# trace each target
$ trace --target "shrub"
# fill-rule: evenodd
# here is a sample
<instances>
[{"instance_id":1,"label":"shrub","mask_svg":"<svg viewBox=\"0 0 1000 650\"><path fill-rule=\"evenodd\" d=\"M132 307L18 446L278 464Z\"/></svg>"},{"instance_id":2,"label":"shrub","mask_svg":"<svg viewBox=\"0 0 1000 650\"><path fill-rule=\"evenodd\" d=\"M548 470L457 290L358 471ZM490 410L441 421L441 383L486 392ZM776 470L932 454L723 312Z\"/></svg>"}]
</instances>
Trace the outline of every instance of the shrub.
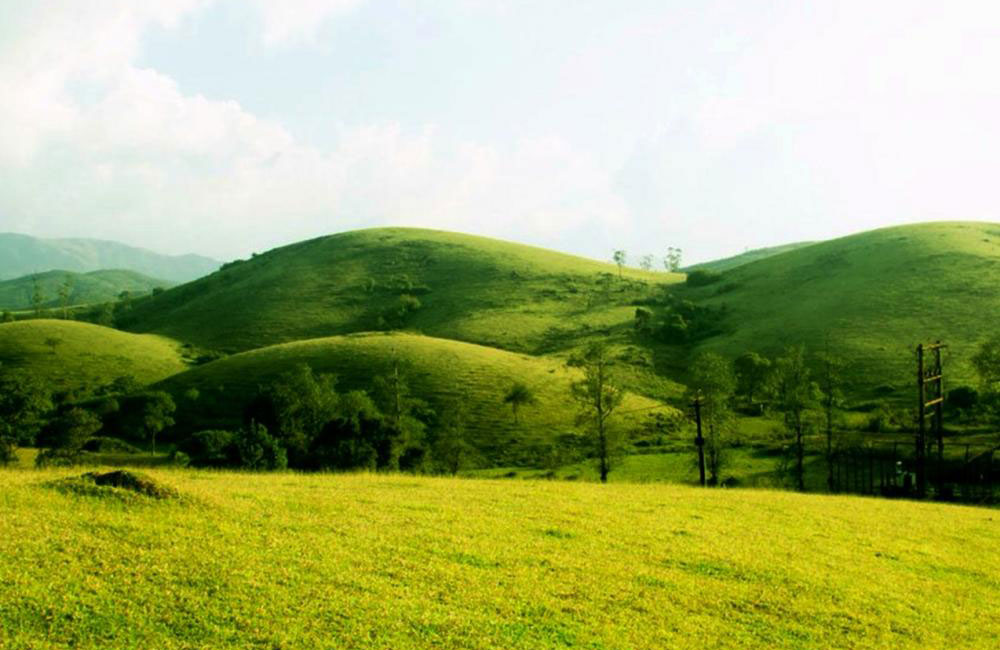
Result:
<instances>
[{"instance_id":1,"label":"shrub","mask_svg":"<svg viewBox=\"0 0 1000 650\"><path fill-rule=\"evenodd\" d=\"M947 398L946 403L951 408L965 411L969 411L975 408L979 401L979 394L977 390L969 386L960 386L947 392Z\"/></svg>"},{"instance_id":2,"label":"shrub","mask_svg":"<svg viewBox=\"0 0 1000 650\"><path fill-rule=\"evenodd\" d=\"M287 452L280 442L269 434L266 427L258 423L253 423L242 430L235 436L235 443L241 467L254 470L275 470L287 468L288 464Z\"/></svg>"},{"instance_id":3,"label":"shrub","mask_svg":"<svg viewBox=\"0 0 1000 650\"><path fill-rule=\"evenodd\" d=\"M189 456L192 465L198 467L224 467L237 465L239 460L235 444L235 434L229 431L221 430L204 430L194 434L181 445L181 450Z\"/></svg>"}]
</instances>

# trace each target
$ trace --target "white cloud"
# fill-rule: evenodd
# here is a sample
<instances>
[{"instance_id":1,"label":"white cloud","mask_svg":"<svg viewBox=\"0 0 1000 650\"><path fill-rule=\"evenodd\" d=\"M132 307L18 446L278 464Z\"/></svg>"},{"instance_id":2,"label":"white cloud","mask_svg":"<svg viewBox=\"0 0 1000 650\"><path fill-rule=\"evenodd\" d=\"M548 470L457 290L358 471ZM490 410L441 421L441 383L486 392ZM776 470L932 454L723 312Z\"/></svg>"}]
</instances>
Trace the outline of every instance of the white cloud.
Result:
<instances>
[{"instance_id":1,"label":"white cloud","mask_svg":"<svg viewBox=\"0 0 1000 650\"><path fill-rule=\"evenodd\" d=\"M503 148L449 138L428 127L411 131L392 123L341 129L336 145L325 151L296 140L278 123L258 118L235 102L184 94L170 77L135 64L141 30L151 24L171 25L203 3L192 0L141 11L128 2L107 2L82 10L75 2L51 3L0 17L18 20L22 37L5 41L0 52L0 93L11 100L0 104L0 227L48 235L82 235L115 238L174 251L193 250L225 256L372 223L426 225L545 241L568 229L624 219L624 211L598 162L556 138L527 139ZM301 36L348 3L313 2L293 22L277 3L261 4L271 39Z\"/></svg>"},{"instance_id":2,"label":"white cloud","mask_svg":"<svg viewBox=\"0 0 1000 650\"><path fill-rule=\"evenodd\" d=\"M366 0L252 0L261 18L263 41L269 45L275 45L291 43L311 43L315 41L318 32L326 21L335 16L346 13L363 4Z\"/></svg>"}]
</instances>

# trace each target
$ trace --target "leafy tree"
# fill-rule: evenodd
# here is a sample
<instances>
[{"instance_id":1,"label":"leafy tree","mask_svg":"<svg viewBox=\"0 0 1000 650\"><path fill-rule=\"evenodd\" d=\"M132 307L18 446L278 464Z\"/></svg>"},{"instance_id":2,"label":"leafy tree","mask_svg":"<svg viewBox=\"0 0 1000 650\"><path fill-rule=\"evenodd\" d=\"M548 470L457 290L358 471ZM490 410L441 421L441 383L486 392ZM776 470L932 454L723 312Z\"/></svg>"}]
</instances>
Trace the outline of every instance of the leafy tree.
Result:
<instances>
[{"instance_id":1,"label":"leafy tree","mask_svg":"<svg viewBox=\"0 0 1000 650\"><path fill-rule=\"evenodd\" d=\"M614 461L623 451L622 439L609 426L609 420L623 400L624 392L616 385L613 375L613 360L607 347L602 343L594 343L589 346L583 354L570 357L569 366L580 368L583 372L583 378L571 384L571 394L581 408L577 423L589 425L594 455L597 460L601 481L606 482Z\"/></svg>"},{"instance_id":2,"label":"leafy tree","mask_svg":"<svg viewBox=\"0 0 1000 650\"><path fill-rule=\"evenodd\" d=\"M825 424L826 444L827 478L828 490L832 492L834 488L834 437L833 432L835 412L843 403L843 395L840 388L843 365L843 360L832 353L827 345L825 351L818 356L818 385Z\"/></svg>"},{"instance_id":3,"label":"leafy tree","mask_svg":"<svg viewBox=\"0 0 1000 650\"><path fill-rule=\"evenodd\" d=\"M62 344L62 339L55 337L49 337L44 340L44 344L51 349L51 354L55 355L57 347Z\"/></svg>"},{"instance_id":4,"label":"leafy tree","mask_svg":"<svg viewBox=\"0 0 1000 650\"><path fill-rule=\"evenodd\" d=\"M441 470L454 476L467 464L474 454L474 450L466 439L466 427L467 413L466 400L457 400L448 404L444 409L437 428L432 446L432 454L437 467Z\"/></svg>"},{"instance_id":5,"label":"leafy tree","mask_svg":"<svg viewBox=\"0 0 1000 650\"><path fill-rule=\"evenodd\" d=\"M354 390L340 396L336 417L327 422L311 444L309 458L310 467L317 469L363 469L374 470L378 469L378 446L384 419L369 395L365 391Z\"/></svg>"},{"instance_id":6,"label":"leafy tree","mask_svg":"<svg viewBox=\"0 0 1000 650\"><path fill-rule=\"evenodd\" d=\"M640 258L639 264L641 269L645 271L649 271L652 269L654 261L653 255L647 254Z\"/></svg>"},{"instance_id":7,"label":"leafy tree","mask_svg":"<svg viewBox=\"0 0 1000 650\"><path fill-rule=\"evenodd\" d=\"M235 436L234 440L241 467L257 471L264 470L276 470L285 469L288 464L287 454L284 448L277 439L271 436L263 425L252 422Z\"/></svg>"},{"instance_id":8,"label":"leafy tree","mask_svg":"<svg viewBox=\"0 0 1000 650\"><path fill-rule=\"evenodd\" d=\"M0 322L7 323L15 322L15 318L12 312L8 310L4 310L0 318Z\"/></svg>"},{"instance_id":9,"label":"leafy tree","mask_svg":"<svg viewBox=\"0 0 1000 650\"><path fill-rule=\"evenodd\" d=\"M0 446L4 449L3 456L9 461L13 455L13 449L20 445L35 445L36 437L41 427L44 417L53 407L51 394L45 386L36 380L24 376L14 375L2 375L0 379Z\"/></svg>"},{"instance_id":10,"label":"leafy tree","mask_svg":"<svg viewBox=\"0 0 1000 650\"><path fill-rule=\"evenodd\" d=\"M612 259L618 268L619 277L621 280L622 274L622 268L626 263L626 251L621 249L614 251Z\"/></svg>"},{"instance_id":11,"label":"leafy tree","mask_svg":"<svg viewBox=\"0 0 1000 650\"><path fill-rule=\"evenodd\" d=\"M817 406L817 387L810 377L810 373L805 361L805 351L802 345L788 347L780 358L776 360L774 378L777 407L782 413L787 431L794 436L794 444L796 460L795 471L796 482L798 490L804 490L804 436L809 423L810 412Z\"/></svg>"},{"instance_id":12,"label":"leafy tree","mask_svg":"<svg viewBox=\"0 0 1000 650\"><path fill-rule=\"evenodd\" d=\"M518 417L519 409L526 406L537 404L537 398L533 390L524 383L516 380L503 398L503 402L511 406L515 424L518 424Z\"/></svg>"},{"instance_id":13,"label":"leafy tree","mask_svg":"<svg viewBox=\"0 0 1000 650\"><path fill-rule=\"evenodd\" d=\"M705 464L710 485L717 485L721 478L721 473L728 460L729 439L733 422L733 416L730 405L736 384L731 365L720 356L714 353L703 353L695 359L691 369L691 387L700 394L702 402L701 412L704 443Z\"/></svg>"},{"instance_id":14,"label":"leafy tree","mask_svg":"<svg viewBox=\"0 0 1000 650\"><path fill-rule=\"evenodd\" d=\"M408 449L422 449L425 441L426 423L418 415L428 409L426 403L412 395L406 369L402 368L398 360L394 360L390 369L383 374L376 377L374 384L374 401L384 418L378 445L378 460L377 464L380 469L400 469L399 460Z\"/></svg>"},{"instance_id":15,"label":"leafy tree","mask_svg":"<svg viewBox=\"0 0 1000 650\"><path fill-rule=\"evenodd\" d=\"M154 391L145 395L142 417L142 425L149 438L151 447L151 453L155 454L156 435L160 432L174 424L172 416L176 410L176 406L172 398L168 393L161 391Z\"/></svg>"},{"instance_id":16,"label":"leafy tree","mask_svg":"<svg viewBox=\"0 0 1000 650\"><path fill-rule=\"evenodd\" d=\"M651 311L643 307L637 307L634 316L634 326L637 331L645 333L651 330L652 324L652 319L653 315Z\"/></svg>"},{"instance_id":17,"label":"leafy tree","mask_svg":"<svg viewBox=\"0 0 1000 650\"><path fill-rule=\"evenodd\" d=\"M751 351L743 354L733 361L733 366L736 382L736 394L745 397L748 407L753 407L755 396L759 396L761 390L766 384L772 365L770 359Z\"/></svg>"},{"instance_id":18,"label":"leafy tree","mask_svg":"<svg viewBox=\"0 0 1000 650\"><path fill-rule=\"evenodd\" d=\"M972 358L972 362L980 381L979 403L982 410L993 422L1000 423L1000 336L995 336L981 344Z\"/></svg>"},{"instance_id":19,"label":"leafy tree","mask_svg":"<svg viewBox=\"0 0 1000 650\"><path fill-rule=\"evenodd\" d=\"M256 422L264 425L287 449L290 463L294 466L306 466L308 453L312 441L337 414L338 396L335 388L337 379L332 375L316 374L307 364L302 364L281 375L268 384L259 388L258 393L244 413L245 424Z\"/></svg>"},{"instance_id":20,"label":"leafy tree","mask_svg":"<svg viewBox=\"0 0 1000 650\"><path fill-rule=\"evenodd\" d=\"M96 415L89 411L81 408L73 408L65 414L49 422L42 431L39 437L39 445L46 448L36 458L36 465L43 466L49 464L66 464L76 462L86 442L103 427L101 421Z\"/></svg>"},{"instance_id":21,"label":"leafy tree","mask_svg":"<svg viewBox=\"0 0 1000 650\"><path fill-rule=\"evenodd\" d=\"M680 269L682 256L682 249L670 246L672 247L668 247L666 256L663 259L663 263L666 270L670 272L676 272Z\"/></svg>"},{"instance_id":22,"label":"leafy tree","mask_svg":"<svg viewBox=\"0 0 1000 650\"><path fill-rule=\"evenodd\" d=\"M107 327L114 327L115 321L115 316L114 303L106 302L99 307L94 317L95 324Z\"/></svg>"}]
</instances>

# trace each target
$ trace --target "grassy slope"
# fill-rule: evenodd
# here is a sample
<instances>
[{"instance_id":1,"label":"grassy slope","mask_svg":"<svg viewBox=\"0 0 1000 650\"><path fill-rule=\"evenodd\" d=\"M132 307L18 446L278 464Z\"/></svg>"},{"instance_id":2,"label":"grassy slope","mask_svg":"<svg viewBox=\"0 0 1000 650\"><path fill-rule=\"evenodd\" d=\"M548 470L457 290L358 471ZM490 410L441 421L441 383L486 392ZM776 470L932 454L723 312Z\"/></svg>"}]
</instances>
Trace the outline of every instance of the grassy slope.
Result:
<instances>
[{"instance_id":1,"label":"grassy slope","mask_svg":"<svg viewBox=\"0 0 1000 650\"><path fill-rule=\"evenodd\" d=\"M676 282L683 276L625 269L629 282L606 281L618 271L613 265L513 243L441 231L409 229L376 229L344 233L273 250L196 282L172 290L136 306L130 329L157 332L206 347L240 351L277 343L377 329L378 314L398 301L401 277L408 278L423 305L404 325L428 335L472 342L523 352L539 352L560 348L568 330L587 333L630 321L633 312L626 294L649 283Z\"/></svg>"},{"instance_id":2,"label":"grassy slope","mask_svg":"<svg viewBox=\"0 0 1000 650\"><path fill-rule=\"evenodd\" d=\"M743 253L728 257L688 266L681 270L688 272L700 269L721 272L733 269L743 265L809 246L816 242L797 242L789 244L750 250Z\"/></svg>"},{"instance_id":3,"label":"grassy slope","mask_svg":"<svg viewBox=\"0 0 1000 650\"><path fill-rule=\"evenodd\" d=\"M0 309L19 310L26 310L32 307L32 300L36 276L43 298L43 306L47 308L60 306L59 291L68 277L72 286L68 305L80 305L98 303L116 300L122 291L128 291L134 294L150 293L156 287L169 287L172 283L148 277L136 272L127 270L104 270L82 273L55 270L0 282Z\"/></svg>"},{"instance_id":4,"label":"grassy slope","mask_svg":"<svg viewBox=\"0 0 1000 650\"><path fill-rule=\"evenodd\" d=\"M112 329L80 322L55 320L32 320L0 325L0 360L5 371L28 372L50 384L55 389L65 389L82 386L107 383L122 375L130 375L145 383L157 381L186 368L176 343L158 336L129 334ZM59 340L54 349L45 342L50 339Z\"/></svg>"},{"instance_id":5,"label":"grassy slope","mask_svg":"<svg viewBox=\"0 0 1000 650\"><path fill-rule=\"evenodd\" d=\"M125 504L112 498L71 496L42 486L45 481L82 472L50 469L44 472L0 471L0 645L7 647L179 647L540 648L790 647L995 648L1000 641L1000 525L994 510L758 491L703 490L668 486L569 484L562 482L476 481L386 476L271 475L154 471L150 474L185 495L182 502Z\"/></svg>"},{"instance_id":6,"label":"grassy slope","mask_svg":"<svg viewBox=\"0 0 1000 650\"><path fill-rule=\"evenodd\" d=\"M472 439L487 447L515 437L538 439L573 429L575 408L569 397L569 383L579 375L558 361L533 357L465 343L405 334L371 334L328 338L278 345L232 356L169 378L162 385L178 394L193 386L218 403L217 416L239 420L242 408L254 394L258 385L301 363L306 363L316 371L337 374L341 389L371 388L372 376L389 371L392 358L398 358L407 375L414 393L438 407L450 400L460 399L468 408L467 429ZM513 421L511 410L502 403L503 395L515 380L526 382L536 393L540 403L521 409L517 426ZM623 412L650 408L658 403L639 396L629 396L621 408L626 426L635 428L649 411Z\"/></svg>"},{"instance_id":7,"label":"grassy slope","mask_svg":"<svg viewBox=\"0 0 1000 650\"><path fill-rule=\"evenodd\" d=\"M914 348L918 342L940 339L949 344L945 362L950 386L975 381L968 362L978 343L996 332L1000 305L1000 224L951 222L887 228L820 243L728 271L719 283L697 290L685 290L685 295L706 299L709 304L726 304L730 311L729 334L708 340L702 347L734 357L747 349L775 353L784 345L803 342L814 351L821 349L828 335L834 349L849 358L848 382L853 390L891 382L907 397L915 370Z\"/></svg>"}]
</instances>

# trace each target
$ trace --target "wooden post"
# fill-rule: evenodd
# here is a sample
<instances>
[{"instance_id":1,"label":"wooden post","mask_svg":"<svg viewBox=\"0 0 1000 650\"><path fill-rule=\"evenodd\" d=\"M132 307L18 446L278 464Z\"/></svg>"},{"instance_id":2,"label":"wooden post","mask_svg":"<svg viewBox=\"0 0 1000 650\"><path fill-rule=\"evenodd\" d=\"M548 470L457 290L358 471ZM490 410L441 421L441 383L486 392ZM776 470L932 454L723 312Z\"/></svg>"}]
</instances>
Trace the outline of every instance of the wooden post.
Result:
<instances>
[{"instance_id":1,"label":"wooden post","mask_svg":"<svg viewBox=\"0 0 1000 650\"><path fill-rule=\"evenodd\" d=\"M702 433L701 406L701 398L700 393L695 396L693 404L695 412L696 425L697 433L695 441L698 452L700 486L706 487L706 476L704 450L704 439Z\"/></svg>"},{"instance_id":2,"label":"wooden post","mask_svg":"<svg viewBox=\"0 0 1000 650\"><path fill-rule=\"evenodd\" d=\"M925 437L926 430L925 415L926 408L924 357L924 345L920 343L917 347L918 369L917 377L918 389L918 429L915 442L916 452L915 462L916 466L917 490L918 497L923 498L926 494L926 471L925 454L926 450Z\"/></svg>"}]
</instances>

